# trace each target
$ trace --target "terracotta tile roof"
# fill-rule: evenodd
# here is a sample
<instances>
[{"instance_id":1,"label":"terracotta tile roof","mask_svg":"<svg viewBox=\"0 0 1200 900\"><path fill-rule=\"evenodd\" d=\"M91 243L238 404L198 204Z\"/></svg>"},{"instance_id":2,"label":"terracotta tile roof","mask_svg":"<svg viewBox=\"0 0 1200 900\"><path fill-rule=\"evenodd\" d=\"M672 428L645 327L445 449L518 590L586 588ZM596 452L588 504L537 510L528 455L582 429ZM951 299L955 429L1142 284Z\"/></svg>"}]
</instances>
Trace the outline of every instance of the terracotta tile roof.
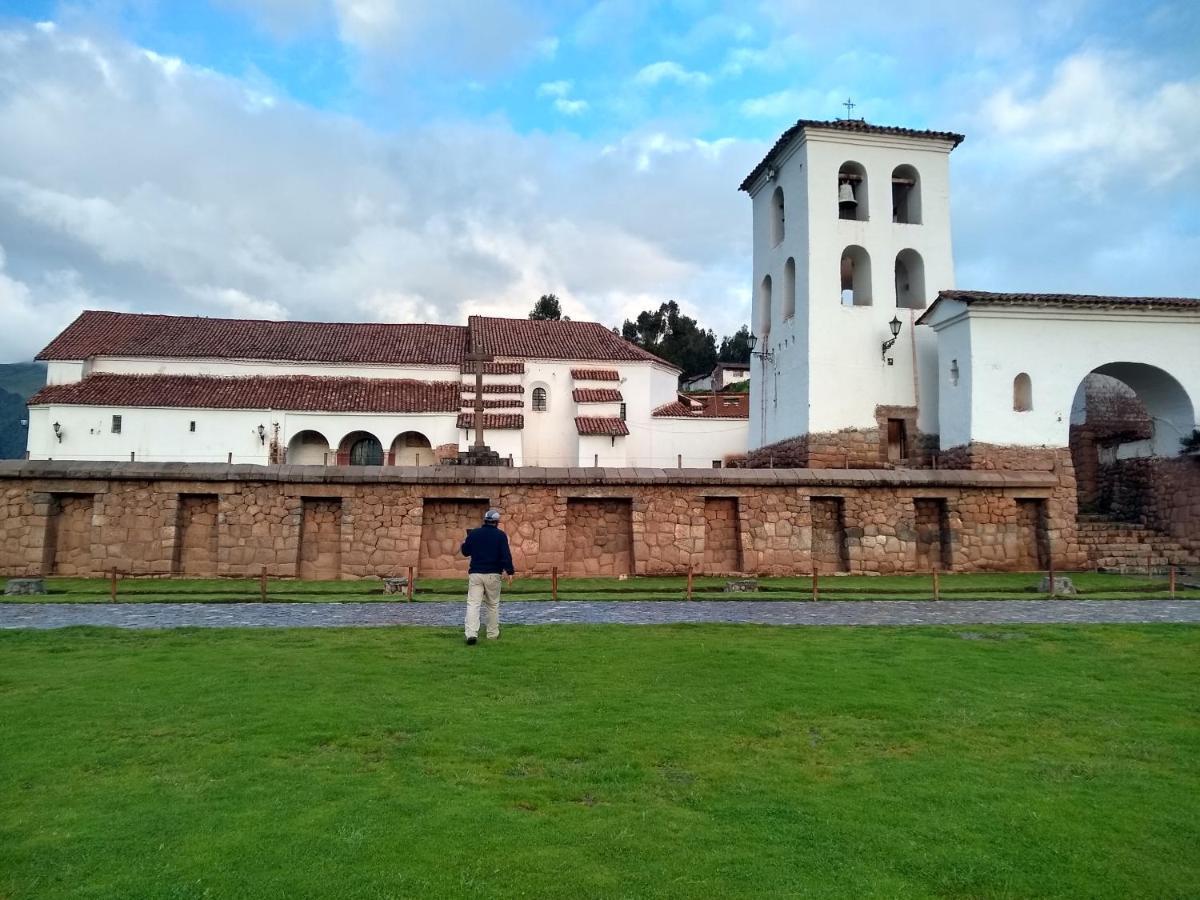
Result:
<instances>
[{"instance_id":1,"label":"terracotta tile roof","mask_svg":"<svg viewBox=\"0 0 1200 900\"><path fill-rule=\"evenodd\" d=\"M495 383L491 384L485 382L482 386L482 394L524 393L524 387L521 385ZM475 394L476 390L474 383L462 383L461 388L463 393Z\"/></svg>"},{"instance_id":2,"label":"terracotta tile roof","mask_svg":"<svg viewBox=\"0 0 1200 900\"><path fill-rule=\"evenodd\" d=\"M577 389L573 389L573 398L576 403L602 403L623 402L623 396L619 390L611 389Z\"/></svg>"},{"instance_id":3,"label":"terracotta tile roof","mask_svg":"<svg viewBox=\"0 0 1200 900\"><path fill-rule=\"evenodd\" d=\"M485 409L510 408L524 408L524 399L488 399L484 398L483 404ZM462 409L474 409L474 400L463 398L462 405Z\"/></svg>"},{"instance_id":4,"label":"terracotta tile roof","mask_svg":"<svg viewBox=\"0 0 1200 900\"><path fill-rule=\"evenodd\" d=\"M965 290L943 290L916 322L921 323L930 316L942 299L961 302L970 305L982 305L1087 309L1140 308L1151 310L1190 310L1200 311L1200 298L1184 298L1081 295L1052 293L1007 293Z\"/></svg>"},{"instance_id":5,"label":"terracotta tile roof","mask_svg":"<svg viewBox=\"0 0 1200 900\"><path fill-rule=\"evenodd\" d=\"M630 433L625 421L617 417L591 417L581 416L575 418L576 425L578 434L588 436L594 435L607 436L624 436Z\"/></svg>"},{"instance_id":6,"label":"terracotta tile roof","mask_svg":"<svg viewBox=\"0 0 1200 900\"><path fill-rule=\"evenodd\" d=\"M652 412L652 417L686 417L691 418L698 417L699 412L681 401L677 400L670 403L655 408Z\"/></svg>"},{"instance_id":7,"label":"terracotta tile roof","mask_svg":"<svg viewBox=\"0 0 1200 900\"><path fill-rule=\"evenodd\" d=\"M590 369L574 368L570 370L574 381L620 381L619 373L615 370L601 369Z\"/></svg>"},{"instance_id":8,"label":"terracotta tile roof","mask_svg":"<svg viewBox=\"0 0 1200 900\"><path fill-rule=\"evenodd\" d=\"M383 364L460 365L466 348L467 328L457 325L295 322L150 315L103 311L85 311L36 357L40 360L77 360L96 356L244 359Z\"/></svg>"},{"instance_id":9,"label":"terracotta tile roof","mask_svg":"<svg viewBox=\"0 0 1200 900\"><path fill-rule=\"evenodd\" d=\"M519 361L511 362L492 362L484 363L483 374L488 375L524 374L525 370L524 363ZM475 367L478 363L472 362L463 362L460 372L465 375L474 375L476 371Z\"/></svg>"},{"instance_id":10,"label":"terracotta tile roof","mask_svg":"<svg viewBox=\"0 0 1200 900\"><path fill-rule=\"evenodd\" d=\"M517 414L492 414L484 413L483 428L488 429L510 430L523 428L523 415ZM460 413L457 419L457 427L463 429L474 429L474 413Z\"/></svg>"},{"instance_id":11,"label":"terracotta tile roof","mask_svg":"<svg viewBox=\"0 0 1200 900\"><path fill-rule=\"evenodd\" d=\"M950 141L956 148L964 139L964 135L951 132L912 129L900 127L869 124L862 120L836 120L830 121L801 119L783 133L770 150L741 183L739 190L748 191L761 172L765 170L778 153L782 151L798 133L807 128L818 129L828 129L861 134L893 135L898 136L936 139Z\"/></svg>"},{"instance_id":12,"label":"terracotta tile roof","mask_svg":"<svg viewBox=\"0 0 1200 900\"><path fill-rule=\"evenodd\" d=\"M475 351L482 351L499 356L543 359L651 361L673 368L669 364L625 340L600 323L569 321L514 319L472 316L469 318L470 346Z\"/></svg>"},{"instance_id":13,"label":"terracotta tile roof","mask_svg":"<svg viewBox=\"0 0 1200 900\"><path fill-rule=\"evenodd\" d=\"M101 373L89 376L80 382L45 387L29 400L29 406L52 404L89 405L120 407L159 407L221 409L273 409L294 411L396 413L439 412L456 413L459 409L459 384L452 382L426 382L404 379L377 379L295 376L226 377L181 375L133 375Z\"/></svg>"}]
</instances>

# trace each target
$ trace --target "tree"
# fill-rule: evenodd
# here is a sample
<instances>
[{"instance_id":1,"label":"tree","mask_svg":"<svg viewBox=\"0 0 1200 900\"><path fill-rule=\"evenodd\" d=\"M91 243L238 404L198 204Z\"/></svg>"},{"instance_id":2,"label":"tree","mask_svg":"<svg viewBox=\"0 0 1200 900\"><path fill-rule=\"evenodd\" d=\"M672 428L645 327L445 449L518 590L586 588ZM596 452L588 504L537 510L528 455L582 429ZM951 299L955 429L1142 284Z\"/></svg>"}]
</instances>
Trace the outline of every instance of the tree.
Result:
<instances>
[{"instance_id":1,"label":"tree","mask_svg":"<svg viewBox=\"0 0 1200 900\"><path fill-rule=\"evenodd\" d=\"M731 336L727 336L722 339L718 355L718 361L728 363L749 363L751 352L749 342L750 334L748 326L744 325Z\"/></svg>"},{"instance_id":2,"label":"tree","mask_svg":"<svg viewBox=\"0 0 1200 900\"><path fill-rule=\"evenodd\" d=\"M685 377L710 372L717 361L715 334L698 326L696 320L681 313L676 301L662 303L657 310L640 312L635 320L625 320L621 330L622 337L683 370Z\"/></svg>"},{"instance_id":3,"label":"tree","mask_svg":"<svg viewBox=\"0 0 1200 900\"><path fill-rule=\"evenodd\" d=\"M536 303L527 317L532 320L552 320L557 321L562 319L560 301L554 293L542 295Z\"/></svg>"}]
</instances>

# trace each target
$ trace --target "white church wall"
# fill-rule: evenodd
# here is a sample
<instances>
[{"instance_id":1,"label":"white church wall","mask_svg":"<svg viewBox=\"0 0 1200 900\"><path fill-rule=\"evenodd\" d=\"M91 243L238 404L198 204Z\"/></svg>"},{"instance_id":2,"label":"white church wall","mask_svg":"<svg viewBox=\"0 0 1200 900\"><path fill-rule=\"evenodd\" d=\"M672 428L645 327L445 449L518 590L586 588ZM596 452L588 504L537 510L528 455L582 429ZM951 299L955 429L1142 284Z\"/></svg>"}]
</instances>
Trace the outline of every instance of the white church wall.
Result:
<instances>
[{"instance_id":1,"label":"white church wall","mask_svg":"<svg viewBox=\"0 0 1200 900\"><path fill-rule=\"evenodd\" d=\"M496 410L496 412L524 412L523 456L533 465L550 466L573 466L578 456L576 428L574 424L575 406L572 396L571 363L563 361L543 361L527 360L525 364L524 387L524 410ZM547 391L547 408L544 413L533 410L533 392L539 386Z\"/></svg>"},{"instance_id":2,"label":"white church wall","mask_svg":"<svg viewBox=\"0 0 1200 900\"><path fill-rule=\"evenodd\" d=\"M71 384L82 380L88 374L89 363L85 361L62 361L52 360L47 363L46 384L51 385Z\"/></svg>"},{"instance_id":3,"label":"white church wall","mask_svg":"<svg viewBox=\"0 0 1200 900\"><path fill-rule=\"evenodd\" d=\"M655 445L652 431L656 421L651 414L655 408L673 402L677 396L678 371L649 363L631 363L605 367L616 368L622 380L615 386L620 390L626 404L626 421L630 434L626 439L625 453L629 465L642 466L656 466L664 464L656 461L659 452Z\"/></svg>"},{"instance_id":4,"label":"white church wall","mask_svg":"<svg viewBox=\"0 0 1200 900\"><path fill-rule=\"evenodd\" d=\"M749 422L745 419L724 419L707 417L683 418L660 417L653 420L651 431L653 442L653 467L666 468L678 467L681 459L683 468L711 468L715 461L724 462L726 456L744 454L748 447ZM631 457L630 464L641 466L647 464Z\"/></svg>"},{"instance_id":5,"label":"white church wall","mask_svg":"<svg viewBox=\"0 0 1200 900\"><path fill-rule=\"evenodd\" d=\"M952 310L961 316L935 333L937 353L938 404L937 427L932 430L938 432L942 449L965 445L971 441L972 411L971 321L961 314L965 308L963 304L944 302L941 308L949 314ZM934 331L927 326L920 326L919 330Z\"/></svg>"},{"instance_id":6,"label":"white church wall","mask_svg":"<svg viewBox=\"0 0 1200 900\"><path fill-rule=\"evenodd\" d=\"M1027 446L1067 446L1074 398L1084 377L1097 368L1120 379L1135 390L1155 421L1154 452L1170 456L1178 452L1180 436L1195 425L1200 401L1200 356L1196 352L1196 336L1200 329L1200 315L1157 313L1140 310L1017 310L984 307L969 312L970 328L967 388L970 394L969 439L978 442ZM1031 377L1032 408L1027 411L1014 410L1014 379L1023 372ZM942 429L942 447L965 443L952 425L949 442L946 427ZM939 331L938 341L962 325ZM943 400L944 416L955 416Z\"/></svg>"},{"instance_id":7,"label":"white church wall","mask_svg":"<svg viewBox=\"0 0 1200 900\"><path fill-rule=\"evenodd\" d=\"M628 436L615 436L580 435L578 442L578 456L573 465L581 467L623 467L629 464L627 454Z\"/></svg>"}]
</instances>

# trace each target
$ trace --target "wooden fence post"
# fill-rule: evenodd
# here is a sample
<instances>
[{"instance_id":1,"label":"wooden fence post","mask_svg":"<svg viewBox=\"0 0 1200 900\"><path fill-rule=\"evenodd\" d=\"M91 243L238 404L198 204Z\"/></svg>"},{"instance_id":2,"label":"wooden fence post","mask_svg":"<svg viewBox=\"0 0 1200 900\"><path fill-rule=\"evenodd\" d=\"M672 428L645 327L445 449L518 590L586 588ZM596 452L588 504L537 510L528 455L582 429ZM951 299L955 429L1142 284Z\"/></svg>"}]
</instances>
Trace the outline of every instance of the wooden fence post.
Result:
<instances>
[{"instance_id":1,"label":"wooden fence post","mask_svg":"<svg viewBox=\"0 0 1200 900\"><path fill-rule=\"evenodd\" d=\"M939 572L936 566L932 568L933 590L933 599L936 601L940 600L940 595Z\"/></svg>"},{"instance_id":2,"label":"wooden fence post","mask_svg":"<svg viewBox=\"0 0 1200 900\"><path fill-rule=\"evenodd\" d=\"M1169 567L1169 595L1171 599L1175 599L1176 589L1176 569L1174 565Z\"/></svg>"},{"instance_id":3,"label":"wooden fence post","mask_svg":"<svg viewBox=\"0 0 1200 900\"><path fill-rule=\"evenodd\" d=\"M1055 594L1055 575L1053 558L1052 554L1048 554L1048 565L1049 587L1049 597L1054 600Z\"/></svg>"},{"instance_id":4,"label":"wooden fence post","mask_svg":"<svg viewBox=\"0 0 1200 900\"><path fill-rule=\"evenodd\" d=\"M111 571L110 582L110 595L111 601L115 603L117 599L117 570L114 566Z\"/></svg>"},{"instance_id":5,"label":"wooden fence post","mask_svg":"<svg viewBox=\"0 0 1200 900\"><path fill-rule=\"evenodd\" d=\"M818 601L819 594L818 579L818 573L817 568L814 564L812 575L812 589L811 600L814 602Z\"/></svg>"},{"instance_id":6,"label":"wooden fence post","mask_svg":"<svg viewBox=\"0 0 1200 900\"><path fill-rule=\"evenodd\" d=\"M260 572L260 590L261 602L265 603L267 600L267 584L266 567L262 565Z\"/></svg>"},{"instance_id":7,"label":"wooden fence post","mask_svg":"<svg viewBox=\"0 0 1200 900\"><path fill-rule=\"evenodd\" d=\"M689 564L687 578L687 600L691 601L693 598L693 577L694 567Z\"/></svg>"},{"instance_id":8,"label":"wooden fence post","mask_svg":"<svg viewBox=\"0 0 1200 900\"><path fill-rule=\"evenodd\" d=\"M410 565L407 568L407 574L408 574L406 590L406 598L407 602L412 602L414 587L415 574L414 567Z\"/></svg>"},{"instance_id":9,"label":"wooden fence post","mask_svg":"<svg viewBox=\"0 0 1200 900\"><path fill-rule=\"evenodd\" d=\"M557 566L553 566L551 576L552 600L557 601L558 597L558 570Z\"/></svg>"}]
</instances>

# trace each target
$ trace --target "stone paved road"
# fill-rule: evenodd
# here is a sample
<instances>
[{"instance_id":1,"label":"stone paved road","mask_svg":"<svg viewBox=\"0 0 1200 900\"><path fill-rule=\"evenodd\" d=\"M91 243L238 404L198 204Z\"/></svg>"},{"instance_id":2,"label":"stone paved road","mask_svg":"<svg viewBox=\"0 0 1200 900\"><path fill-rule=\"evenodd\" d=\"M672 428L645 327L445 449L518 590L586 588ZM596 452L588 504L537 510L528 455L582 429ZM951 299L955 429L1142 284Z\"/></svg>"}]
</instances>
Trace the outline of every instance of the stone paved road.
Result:
<instances>
[{"instance_id":1,"label":"stone paved road","mask_svg":"<svg viewBox=\"0 0 1200 900\"><path fill-rule=\"evenodd\" d=\"M799 602L783 601L574 601L565 603L516 601L501 604L503 624L606 624L743 623L775 625L887 625L1087 623L1200 623L1200 600L1105 601L877 601ZM456 603L323 603L141 604L0 604L0 628L54 628L78 625L112 626L126 628L224 627L317 627L406 625L429 626L461 626L464 606Z\"/></svg>"}]
</instances>

